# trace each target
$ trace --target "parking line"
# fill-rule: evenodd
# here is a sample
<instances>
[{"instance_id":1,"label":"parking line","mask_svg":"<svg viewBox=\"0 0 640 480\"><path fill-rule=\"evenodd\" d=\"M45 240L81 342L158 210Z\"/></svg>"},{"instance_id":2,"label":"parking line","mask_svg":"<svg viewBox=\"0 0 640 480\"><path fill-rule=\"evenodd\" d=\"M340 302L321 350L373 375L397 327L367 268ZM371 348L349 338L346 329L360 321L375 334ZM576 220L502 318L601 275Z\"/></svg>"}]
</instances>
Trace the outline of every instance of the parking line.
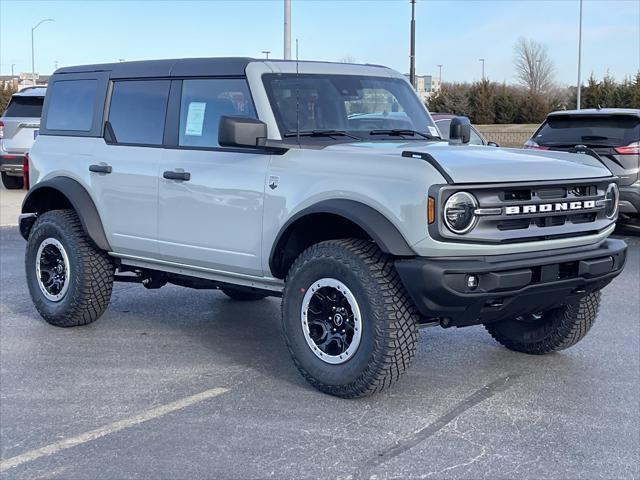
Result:
<instances>
[{"instance_id":1,"label":"parking line","mask_svg":"<svg viewBox=\"0 0 640 480\"><path fill-rule=\"evenodd\" d=\"M53 443L44 447L33 450L17 456L0 461L0 473L25 463L30 462L43 457L53 455L60 451L80 445L119 431L162 416L200 402L221 395L229 390L225 388L214 388L202 392L176 401L171 403L152 408L139 414L112 423L82 434Z\"/></svg>"}]
</instances>

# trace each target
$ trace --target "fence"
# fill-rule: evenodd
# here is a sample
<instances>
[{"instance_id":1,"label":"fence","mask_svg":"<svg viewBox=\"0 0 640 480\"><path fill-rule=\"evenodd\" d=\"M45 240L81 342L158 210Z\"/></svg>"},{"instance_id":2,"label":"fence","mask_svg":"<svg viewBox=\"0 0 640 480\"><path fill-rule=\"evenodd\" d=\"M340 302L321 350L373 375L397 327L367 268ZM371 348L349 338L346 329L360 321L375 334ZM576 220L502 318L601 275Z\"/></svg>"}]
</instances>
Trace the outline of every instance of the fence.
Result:
<instances>
[{"instance_id":1,"label":"fence","mask_svg":"<svg viewBox=\"0 0 640 480\"><path fill-rule=\"evenodd\" d=\"M529 139L539 125L532 124L506 124L504 125L496 124L490 125L476 125L476 127L488 141L492 141L504 147L522 147L525 141Z\"/></svg>"}]
</instances>

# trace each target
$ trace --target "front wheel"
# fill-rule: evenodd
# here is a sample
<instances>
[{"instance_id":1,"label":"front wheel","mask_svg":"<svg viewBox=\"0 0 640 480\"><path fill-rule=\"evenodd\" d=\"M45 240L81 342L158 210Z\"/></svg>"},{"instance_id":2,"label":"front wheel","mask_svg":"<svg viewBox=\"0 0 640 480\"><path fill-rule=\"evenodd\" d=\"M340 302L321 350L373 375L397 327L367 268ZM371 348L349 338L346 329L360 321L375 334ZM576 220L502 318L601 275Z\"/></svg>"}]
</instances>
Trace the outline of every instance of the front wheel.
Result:
<instances>
[{"instance_id":1,"label":"front wheel","mask_svg":"<svg viewBox=\"0 0 640 480\"><path fill-rule=\"evenodd\" d=\"M391 258L384 254L370 241L355 239L326 241L309 247L296 260L287 277L282 304L282 324L286 342L295 364L303 376L316 388L326 393L345 398L361 397L384 389L395 383L408 367L416 351L418 316L400 281Z\"/></svg>"},{"instance_id":2,"label":"front wheel","mask_svg":"<svg viewBox=\"0 0 640 480\"><path fill-rule=\"evenodd\" d=\"M527 315L494 323L485 324L485 327L495 340L507 348L519 352L540 355L569 348L579 342L588 332L596 319L601 297L600 290L589 294L579 299L544 313Z\"/></svg>"},{"instance_id":3,"label":"front wheel","mask_svg":"<svg viewBox=\"0 0 640 480\"><path fill-rule=\"evenodd\" d=\"M30 294L36 308L42 317L49 323L56 326L67 327L89 324L101 316L108 304L112 290L114 271L114 266L108 255L103 251L97 248L84 232L79 219L73 210L53 210L40 215L33 226L28 238L25 256L26 276Z\"/></svg>"}]
</instances>

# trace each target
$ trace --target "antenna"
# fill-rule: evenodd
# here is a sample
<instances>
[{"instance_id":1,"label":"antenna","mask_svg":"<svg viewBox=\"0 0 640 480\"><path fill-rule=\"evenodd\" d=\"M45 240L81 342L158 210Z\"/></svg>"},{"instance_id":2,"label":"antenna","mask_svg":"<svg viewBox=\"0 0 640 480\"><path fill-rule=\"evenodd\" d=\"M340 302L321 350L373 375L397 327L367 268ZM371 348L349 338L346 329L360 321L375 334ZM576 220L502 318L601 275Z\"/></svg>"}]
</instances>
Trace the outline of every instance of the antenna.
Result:
<instances>
[{"instance_id":1,"label":"antenna","mask_svg":"<svg viewBox=\"0 0 640 480\"><path fill-rule=\"evenodd\" d=\"M299 146L300 146L300 138L299 117L299 47L299 43L296 37L296 139Z\"/></svg>"}]
</instances>

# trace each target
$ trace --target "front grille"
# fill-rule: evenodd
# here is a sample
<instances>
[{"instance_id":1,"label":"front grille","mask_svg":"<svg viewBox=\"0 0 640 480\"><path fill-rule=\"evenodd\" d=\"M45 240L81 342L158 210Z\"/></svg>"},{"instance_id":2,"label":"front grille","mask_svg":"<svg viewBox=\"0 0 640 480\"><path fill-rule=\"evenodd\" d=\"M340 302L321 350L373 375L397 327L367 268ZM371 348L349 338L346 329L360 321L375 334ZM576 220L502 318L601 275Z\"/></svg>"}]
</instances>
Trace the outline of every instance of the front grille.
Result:
<instances>
[{"instance_id":1,"label":"front grille","mask_svg":"<svg viewBox=\"0 0 640 480\"><path fill-rule=\"evenodd\" d=\"M438 233L441 237L462 241L505 243L540 240L593 234L609 226L613 222L604 215L604 199L607 186L612 182L612 178L602 179L528 183L528 184L447 185L442 187L438 194L441 213L446 200L457 191L466 191L471 193L477 198L479 206L477 211L479 215L476 227L465 235L457 235L449 231L442 221L438 223Z\"/></svg>"}]
</instances>

